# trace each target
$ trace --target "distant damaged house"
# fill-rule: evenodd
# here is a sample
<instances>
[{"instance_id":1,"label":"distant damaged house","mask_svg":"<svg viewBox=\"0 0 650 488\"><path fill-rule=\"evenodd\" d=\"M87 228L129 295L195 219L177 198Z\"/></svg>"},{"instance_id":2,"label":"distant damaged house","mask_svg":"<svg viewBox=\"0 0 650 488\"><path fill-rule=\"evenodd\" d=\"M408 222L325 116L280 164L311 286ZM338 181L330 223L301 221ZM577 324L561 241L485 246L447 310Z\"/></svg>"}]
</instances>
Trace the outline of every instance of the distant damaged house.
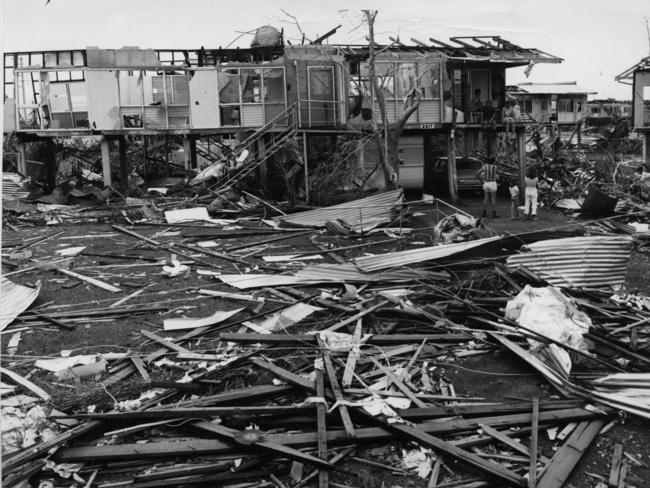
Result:
<instances>
[{"instance_id":1,"label":"distant damaged house","mask_svg":"<svg viewBox=\"0 0 650 488\"><path fill-rule=\"evenodd\" d=\"M644 159L645 163L650 163L650 56L642 59L637 63L615 77L616 81L632 86L632 118L634 130L643 137Z\"/></svg>"},{"instance_id":2,"label":"distant damaged house","mask_svg":"<svg viewBox=\"0 0 650 488\"><path fill-rule=\"evenodd\" d=\"M295 139L302 147L305 167L299 170L308 184L311 146L320 140L361 134L394 121L402 112L405 96L418 89L421 103L405 124L400 143L403 157L402 186L422 189L432 185L431 165L442 157L449 159L449 191L455 194L455 161L477 151L477 143L456 144L458 140L482 142L481 155L488 156L495 152L495 139L504 129L500 111L506 102L505 69L537 63L557 63L563 60L536 49L522 48L497 36L452 38L448 43L431 39L429 45L413 39L414 45L394 44L378 47L376 69L386 102L385 121L380 115L377 98L369 78L368 45L321 45L322 39L310 45L287 46L279 36L277 41L240 49L180 49L162 50L130 48L111 50L88 48L83 50L12 53L4 54L5 132L17 135L20 155L29 142L51 138L92 136L102 139L103 179L108 186L113 181L110 147L115 143L123 148L125 137L166 135L184 144L186 168L197 168L197 161L216 159L207 142L228 143L249 153L245 171L256 171L282 144ZM359 147L360 165L373 166L373 148ZM524 126L519 124L517 142L523 148ZM19 158L22 173L27 169L25 157Z\"/></svg>"},{"instance_id":3,"label":"distant damaged house","mask_svg":"<svg viewBox=\"0 0 650 488\"><path fill-rule=\"evenodd\" d=\"M537 122L545 123L556 122L560 124L574 125L589 115L587 96L597 92L577 84L574 80L570 82L548 83L521 83L516 86L508 88L509 93L517 98L523 111Z\"/></svg>"},{"instance_id":4,"label":"distant damaged house","mask_svg":"<svg viewBox=\"0 0 650 488\"><path fill-rule=\"evenodd\" d=\"M588 102L588 118L593 119L602 119L618 117L621 118L626 118L631 117L632 111L632 100L617 100L613 98L609 98L607 99L595 99Z\"/></svg>"}]
</instances>

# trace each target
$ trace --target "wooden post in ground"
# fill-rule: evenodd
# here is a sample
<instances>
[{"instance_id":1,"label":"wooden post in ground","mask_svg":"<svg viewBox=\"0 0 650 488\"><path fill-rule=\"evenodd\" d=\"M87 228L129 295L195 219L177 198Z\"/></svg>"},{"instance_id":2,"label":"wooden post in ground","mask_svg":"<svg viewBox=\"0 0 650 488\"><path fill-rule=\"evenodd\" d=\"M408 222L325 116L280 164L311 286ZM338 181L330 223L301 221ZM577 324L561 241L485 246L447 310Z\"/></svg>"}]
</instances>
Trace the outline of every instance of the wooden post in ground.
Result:
<instances>
[{"instance_id":1,"label":"wooden post in ground","mask_svg":"<svg viewBox=\"0 0 650 488\"><path fill-rule=\"evenodd\" d=\"M456 155L455 147L454 128L452 128L448 134L447 143L448 141L448 162L447 167L448 171L448 179L449 197L452 202L456 202L458 198L457 185Z\"/></svg>"},{"instance_id":2,"label":"wooden post in ground","mask_svg":"<svg viewBox=\"0 0 650 488\"><path fill-rule=\"evenodd\" d=\"M196 168L197 164L196 151L196 141L192 135L188 135L183 136L184 162L185 169L191 169Z\"/></svg>"},{"instance_id":3,"label":"wooden post in ground","mask_svg":"<svg viewBox=\"0 0 650 488\"><path fill-rule=\"evenodd\" d=\"M650 163L650 132L644 132L643 135L643 160L645 164L646 164Z\"/></svg>"},{"instance_id":4,"label":"wooden post in ground","mask_svg":"<svg viewBox=\"0 0 650 488\"><path fill-rule=\"evenodd\" d=\"M516 135L517 145L518 171L518 181L520 192L520 203L523 203L523 200L525 188L526 164L525 132L524 127L521 128L517 128Z\"/></svg>"},{"instance_id":5,"label":"wooden post in ground","mask_svg":"<svg viewBox=\"0 0 650 488\"><path fill-rule=\"evenodd\" d=\"M126 140L125 136L121 136L118 138L119 154L120 175L121 183L121 189L126 193L128 189L128 175L129 177L128 164L126 154Z\"/></svg>"},{"instance_id":6,"label":"wooden post in ground","mask_svg":"<svg viewBox=\"0 0 650 488\"><path fill-rule=\"evenodd\" d=\"M582 138L582 120L579 120L577 124L577 149L580 150L581 150Z\"/></svg>"},{"instance_id":7,"label":"wooden post in ground","mask_svg":"<svg viewBox=\"0 0 650 488\"><path fill-rule=\"evenodd\" d=\"M27 176L27 169L26 146L26 142L18 137L16 142L17 154L17 169L18 173L24 176Z\"/></svg>"},{"instance_id":8,"label":"wooden post in ground","mask_svg":"<svg viewBox=\"0 0 650 488\"><path fill-rule=\"evenodd\" d=\"M532 419L530 449L530 463L528 484L529 488L537 488L537 475L538 443L539 406L539 397L533 397Z\"/></svg>"},{"instance_id":9,"label":"wooden post in ground","mask_svg":"<svg viewBox=\"0 0 650 488\"><path fill-rule=\"evenodd\" d=\"M303 151L305 182L305 195L306 203L309 203L310 198L309 189L309 174L308 167L309 169L308 156L308 137L306 131L303 134Z\"/></svg>"},{"instance_id":10,"label":"wooden post in ground","mask_svg":"<svg viewBox=\"0 0 650 488\"><path fill-rule=\"evenodd\" d=\"M102 169L103 179L105 187L109 187L112 186L111 162L110 157L110 141L107 137L102 137L101 143L101 147Z\"/></svg>"}]
</instances>

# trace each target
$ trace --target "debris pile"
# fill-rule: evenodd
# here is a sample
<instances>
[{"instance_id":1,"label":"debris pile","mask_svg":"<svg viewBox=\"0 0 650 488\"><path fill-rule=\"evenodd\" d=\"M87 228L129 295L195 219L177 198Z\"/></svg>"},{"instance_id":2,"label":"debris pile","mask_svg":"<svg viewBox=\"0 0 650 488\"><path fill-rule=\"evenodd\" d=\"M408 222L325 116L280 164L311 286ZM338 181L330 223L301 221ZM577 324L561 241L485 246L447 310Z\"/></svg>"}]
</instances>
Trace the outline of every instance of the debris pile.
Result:
<instances>
[{"instance_id":1,"label":"debris pile","mask_svg":"<svg viewBox=\"0 0 650 488\"><path fill-rule=\"evenodd\" d=\"M620 290L636 240L615 225L606 235L589 236L583 226L574 237L551 231L506 236L477 234L477 221L461 214L446 216L435 227L436 245L421 247L411 238L401 192L397 190L326 208L268 218L215 219L204 206L166 206L159 217L128 226L66 228L3 241L5 277L2 282L3 333L12 335L2 367L3 486L26 486L37 481L55 486L135 487L212 485L225 486L364 486L364 475L380 473L387 486L424 485L435 487L528 486L561 488L591 444L621 421L619 411L642 423L650 418L649 367L650 297ZM595 480L616 479L617 487L646 467L631 447L615 446L611 469L593 474ZM104 341L65 347L59 354L34 355L39 333L62 345L82 329L103 335ZM508 376L505 392L483 378L472 384L458 374L490 374L487 367L508 362L529 368L496 373ZM546 379L544 388L531 385L531 376Z\"/></svg>"}]
</instances>

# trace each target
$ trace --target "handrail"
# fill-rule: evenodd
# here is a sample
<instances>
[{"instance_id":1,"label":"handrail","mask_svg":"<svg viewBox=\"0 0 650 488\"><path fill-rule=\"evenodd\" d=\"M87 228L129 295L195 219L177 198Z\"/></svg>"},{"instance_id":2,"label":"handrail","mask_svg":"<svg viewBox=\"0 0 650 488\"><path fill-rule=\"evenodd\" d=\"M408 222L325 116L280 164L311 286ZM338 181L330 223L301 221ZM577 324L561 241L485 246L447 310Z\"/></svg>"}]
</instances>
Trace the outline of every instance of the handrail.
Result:
<instances>
[{"instance_id":1,"label":"handrail","mask_svg":"<svg viewBox=\"0 0 650 488\"><path fill-rule=\"evenodd\" d=\"M286 118L290 119L288 126L291 129L295 124L295 114L297 104L294 103L278 114L263 126L258 129L247 138L240 142L237 146L240 148L248 146L260 138L280 120L284 120Z\"/></svg>"}]
</instances>

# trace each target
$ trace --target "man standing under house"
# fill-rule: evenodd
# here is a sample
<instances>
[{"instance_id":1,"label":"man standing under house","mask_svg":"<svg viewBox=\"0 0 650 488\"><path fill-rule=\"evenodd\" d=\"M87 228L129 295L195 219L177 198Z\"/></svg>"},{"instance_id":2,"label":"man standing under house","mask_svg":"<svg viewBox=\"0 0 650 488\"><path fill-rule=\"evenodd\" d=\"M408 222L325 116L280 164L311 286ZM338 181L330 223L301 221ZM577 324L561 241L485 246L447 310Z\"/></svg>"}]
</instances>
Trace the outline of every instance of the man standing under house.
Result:
<instances>
[{"instance_id":1,"label":"man standing under house","mask_svg":"<svg viewBox=\"0 0 650 488\"><path fill-rule=\"evenodd\" d=\"M483 184L484 200L484 206L482 216L487 218L488 212L488 203L491 204L493 218L497 218L499 217L496 212L496 198L498 177L497 167L495 163L496 161L494 157L490 157L477 174L477 175L481 180Z\"/></svg>"}]
</instances>

